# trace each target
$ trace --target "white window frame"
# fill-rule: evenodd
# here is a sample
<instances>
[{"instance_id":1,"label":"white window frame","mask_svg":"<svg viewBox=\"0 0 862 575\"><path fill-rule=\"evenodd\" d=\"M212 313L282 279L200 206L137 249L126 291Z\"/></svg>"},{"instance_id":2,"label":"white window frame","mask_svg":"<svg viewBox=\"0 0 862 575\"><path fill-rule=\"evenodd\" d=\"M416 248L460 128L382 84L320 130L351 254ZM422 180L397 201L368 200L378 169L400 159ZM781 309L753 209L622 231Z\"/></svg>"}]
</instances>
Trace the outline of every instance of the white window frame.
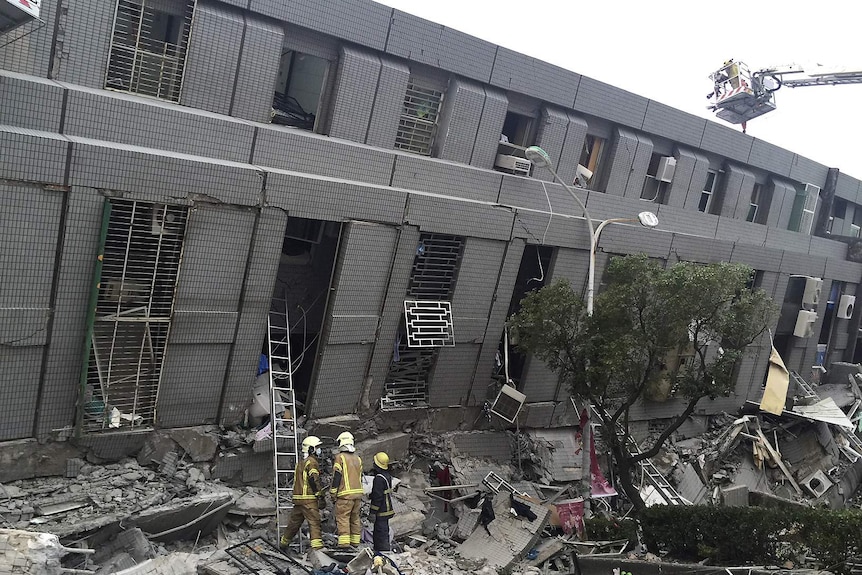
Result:
<instances>
[{"instance_id":1,"label":"white window frame","mask_svg":"<svg viewBox=\"0 0 862 575\"><path fill-rule=\"evenodd\" d=\"M433 145L444 93L426 85L411 76L406 90L394 148L419 155L428 156L432 155Z\"/></svg>"},{"instance_id":2,"label":"white window frame","mask_svg":"<svg viewBox=\"0 0 862 575\"><path fill-rule=\"evenodd\" d=\"M719 173L717 170L708 170L707 180L704 185L704 188L699 196L698 211L705 213L710 213L710 209L714 200L715 190L717 184ZM703 209L700 208L704 200L704 195L707 196L706 202ZM710 175L712 175L712 185L709 187Z\"/></svg>"}]
</instances>

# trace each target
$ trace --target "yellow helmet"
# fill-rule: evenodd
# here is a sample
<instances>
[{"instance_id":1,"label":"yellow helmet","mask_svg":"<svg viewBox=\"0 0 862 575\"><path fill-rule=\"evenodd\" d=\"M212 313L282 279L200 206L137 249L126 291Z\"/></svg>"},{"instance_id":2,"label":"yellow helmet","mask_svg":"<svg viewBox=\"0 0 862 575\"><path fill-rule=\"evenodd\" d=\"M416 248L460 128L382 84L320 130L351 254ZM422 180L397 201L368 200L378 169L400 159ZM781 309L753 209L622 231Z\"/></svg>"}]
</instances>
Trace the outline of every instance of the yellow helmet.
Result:
<instances>
[{"instance_id":1,"label":"yellow helmet","mask_svg":"<svg viewBox=\"0 0 862 575\"><path fill-rule=\"evenodd\" d=\"M322 442L319 437L315 436L307 436L303 441L301 445L302 452L304 455L309 453L309 449L314 449L321 445Z\"/></svg>"},{"instance_id":2,"label":"yellow helmet","mask_svg":"<svg viewBox=\"0 0 862 575\"><path fill-rule=\"evenodd\" d=\"M352 433L345 431L340 434L337 438L337 443L339 448L346 446L354 446L354 437Z\"/></svg>"},{"instance_id":3,"label":"yellow helmet","mask_svg":"<svg viewBox=\"0 0 862 575\"><path fill-rule=\"evenodd\" d=\"M373 456L373 460L374 464L381 469L388 470L390 460L388 455L384 452L379 452Z\"/></svg>"}]
</instances>

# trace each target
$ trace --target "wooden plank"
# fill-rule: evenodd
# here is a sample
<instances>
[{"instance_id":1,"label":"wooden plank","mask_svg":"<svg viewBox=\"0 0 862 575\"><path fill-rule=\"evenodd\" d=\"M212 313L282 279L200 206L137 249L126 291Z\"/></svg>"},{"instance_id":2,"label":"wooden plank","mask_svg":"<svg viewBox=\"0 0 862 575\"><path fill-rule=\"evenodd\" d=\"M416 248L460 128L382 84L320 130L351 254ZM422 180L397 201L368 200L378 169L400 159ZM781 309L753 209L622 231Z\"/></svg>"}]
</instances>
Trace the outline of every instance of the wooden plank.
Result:
<instances>
[{"instance_id":1,"label":"wooden plank","mask_svg":"<svg viewBox=\"0 0 862 575\"><path fill-rule=\"evenodd\" d=\"M754 429L770 455L788 479L799 496L803 495L802 491L792 476L789 470L783 461L781 455L772 446L763 433L759 426Z\"/></svg>"}]
</instances>

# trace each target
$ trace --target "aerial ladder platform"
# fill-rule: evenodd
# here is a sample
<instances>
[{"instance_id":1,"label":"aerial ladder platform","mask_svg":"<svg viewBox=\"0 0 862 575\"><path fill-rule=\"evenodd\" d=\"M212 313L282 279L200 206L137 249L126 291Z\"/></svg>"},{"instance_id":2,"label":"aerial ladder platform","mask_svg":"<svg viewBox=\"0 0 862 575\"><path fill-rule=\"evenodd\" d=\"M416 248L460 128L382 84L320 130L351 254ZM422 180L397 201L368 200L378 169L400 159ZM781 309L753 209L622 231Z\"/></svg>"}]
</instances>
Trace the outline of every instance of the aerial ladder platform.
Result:
<instances>
[{"instance_id":1,"label":"aerial ladder platform","mask_svg":"<svg viewBox=\"0 0 862 575\"><path fill-rule=\"evenodd\" d=\"M743 62L728 60L717 70L708 76L713 83L713 90L706 95L710 102L708 108L715 112L717 117L730 123L744 125L747 121L772 111L776 109L775 94L781 87L799 87L856 84L862 83L862 66L851 68L828 67L820 65L804 66L796 64L768 67L753 71Z\"/></svg>"}]
</instances>

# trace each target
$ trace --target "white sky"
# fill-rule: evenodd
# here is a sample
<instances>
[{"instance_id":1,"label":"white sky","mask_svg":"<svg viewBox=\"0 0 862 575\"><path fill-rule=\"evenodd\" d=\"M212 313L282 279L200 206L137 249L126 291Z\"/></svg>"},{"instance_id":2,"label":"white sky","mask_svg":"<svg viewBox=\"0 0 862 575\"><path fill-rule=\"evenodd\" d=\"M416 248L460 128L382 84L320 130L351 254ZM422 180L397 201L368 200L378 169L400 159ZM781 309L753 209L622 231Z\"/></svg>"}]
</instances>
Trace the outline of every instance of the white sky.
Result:
<instances>
[{"instance_id":1,"label":"white sky","mask_svg":"<svg viewBox=\"0 0 862 575\"><path fill-rule=\"evenodd\" d=\"M757 0L711 2L692 0L665 0L661 2L630 0L549 0L543 3L536 0L378 0L384 4L585 75L685 111L739 129L716 118L706 108L706 94L713 88L707 76L729 58L746 63L753 70L775 65L816 63L841 67L862 65L862 3L851 0L820 0L816 2ZM862 84L856 85L783 88L776 94L777 110L748 122L747 133L862 179L862 157L851 137L862 136Z\"/></svg>"}]
</instances>

